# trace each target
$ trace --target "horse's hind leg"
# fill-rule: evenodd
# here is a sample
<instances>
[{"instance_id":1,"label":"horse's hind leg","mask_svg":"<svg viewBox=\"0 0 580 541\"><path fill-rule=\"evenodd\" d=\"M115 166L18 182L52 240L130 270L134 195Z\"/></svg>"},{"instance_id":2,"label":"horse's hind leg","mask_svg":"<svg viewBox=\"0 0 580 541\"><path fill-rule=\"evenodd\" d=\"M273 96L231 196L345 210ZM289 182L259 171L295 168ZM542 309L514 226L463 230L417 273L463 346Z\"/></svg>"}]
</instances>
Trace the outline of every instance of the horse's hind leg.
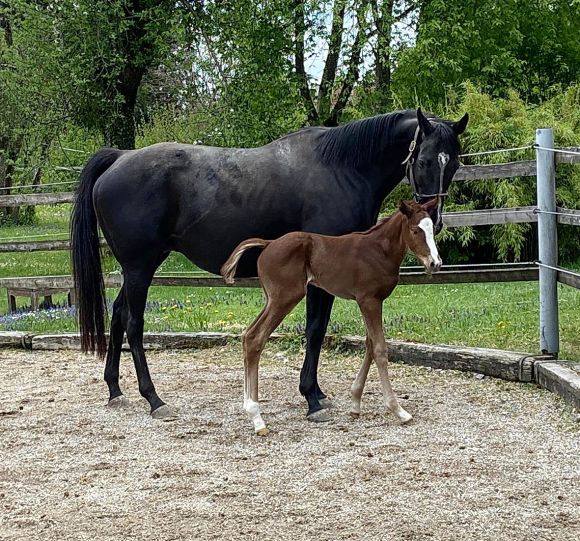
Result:
<instances>
[{"instance_id":1,"label":"horse's hind leg","mask_svg":"<svg viewBox=\"0 0 580 541\"><path fill-rule=\"evenodd\" d=\"M366 341L366 346L365 357L358 373L351 387L351 393L352 403L350 412L351 416L356 417L360 416L361 406L361 399L368 374L373 359L372 348L372 343L367 332Z\"/></svg>"},{"instance_id":2,"label":"horse's hind leg","mask_svg":"<svg viewBox=\"0 0 580 541\"><path fill-rule=\"evenodd\" d=\"M149 402L152 416L159 419L175 419L175 412L161 400L157 394L150 375L143 346L144 314L148 290L151 283L156 266L151 270L145 271L141 270L137 271L133 270L124 272L124 287L128 313L126 332L137 375L140 394Z\"/></svg>"},{"instance_id":3,"label":"horse's hind leg","mask_svg":"<svg viewBox=\"0 0 580 541\"><path fill-rule=\"evenodd\" d=\"M123 395L119 385L119 368L122 343L127 323L128 314L125 299L124 288L122 287L113 304L113 311L111 320L110 331L109 346L107 352L104 377L109 389L109 406L114 407L122 406L127 402Z\"/></svg>"},{"instance_id":4,"label":"horse's hind leg","mask_svg":"<svg viewBox=\"0 0 580 541\"><path fill-rule=\"evenodd\" d=\"M308 414L308 420L321 421L329 420L328 414L317 414L321 409L330 407L330 402L319 387L317 375L320 352L331 314L334 296L319 288L310 285L307 292L306 353L300 376L300 392L306 398L309 407Z\"/></svg>"}]
</instances>

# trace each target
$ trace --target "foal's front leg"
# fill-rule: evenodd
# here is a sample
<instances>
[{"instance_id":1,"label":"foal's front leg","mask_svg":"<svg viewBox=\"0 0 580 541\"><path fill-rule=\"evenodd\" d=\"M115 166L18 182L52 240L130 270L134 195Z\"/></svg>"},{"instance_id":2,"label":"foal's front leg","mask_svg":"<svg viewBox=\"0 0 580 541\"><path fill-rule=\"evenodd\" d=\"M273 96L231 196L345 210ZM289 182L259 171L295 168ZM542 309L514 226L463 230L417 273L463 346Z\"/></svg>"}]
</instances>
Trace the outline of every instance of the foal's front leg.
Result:
<instances>
[{"instance_id":1,"label":"foal's front leg","mask_svg":"<svg viewBox=\"0 0 580 541\"><path fill-rule=\"evenodd\" d=\"M366 299L357 300L364 318L368 336L372 344L372 349L373 355L379 374L383 390L385 404L388 410L397 416L402 423L407 423L412 420L412 416L400 405L392 388L388 372L388 357L383 328L382 323L382 300L374 298Z\"/></svg>"},{"instance_id":2,"label":"foal's front leg","mask_svg":"<svg viewBox=\"0 0 580 541\"><path fill-rule=\"evenodd\" d=\"M373 359L372 352L372 343L367 332L365 346L366 348L365 353L365 357L358 373L351 387L351 393L352 403L350 413L351 416L355 417L359 417L361 409L361 399L368 374Z\"/></svg>"}]
</instances>

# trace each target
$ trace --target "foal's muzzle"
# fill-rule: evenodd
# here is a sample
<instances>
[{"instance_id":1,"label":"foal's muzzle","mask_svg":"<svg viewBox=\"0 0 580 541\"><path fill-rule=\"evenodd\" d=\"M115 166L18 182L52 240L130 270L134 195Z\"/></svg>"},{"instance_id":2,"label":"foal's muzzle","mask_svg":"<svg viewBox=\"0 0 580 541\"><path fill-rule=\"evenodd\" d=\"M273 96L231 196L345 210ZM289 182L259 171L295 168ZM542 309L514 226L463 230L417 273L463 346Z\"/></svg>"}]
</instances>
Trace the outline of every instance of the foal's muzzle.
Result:
<instances>
[{"instance_id":1,"label":"foal's muzzle","mask_svg":"<svg viewBox=\"0 0 580 541\"><path fill-rule=\"evenodd\" d=\"M438 255L437 259L434 259L430 256L429 256L423 260L423 264L425 268L426 274L431 274L437 272L441 269L442 263L441 259Z\"/></svg>"}]
</instances>

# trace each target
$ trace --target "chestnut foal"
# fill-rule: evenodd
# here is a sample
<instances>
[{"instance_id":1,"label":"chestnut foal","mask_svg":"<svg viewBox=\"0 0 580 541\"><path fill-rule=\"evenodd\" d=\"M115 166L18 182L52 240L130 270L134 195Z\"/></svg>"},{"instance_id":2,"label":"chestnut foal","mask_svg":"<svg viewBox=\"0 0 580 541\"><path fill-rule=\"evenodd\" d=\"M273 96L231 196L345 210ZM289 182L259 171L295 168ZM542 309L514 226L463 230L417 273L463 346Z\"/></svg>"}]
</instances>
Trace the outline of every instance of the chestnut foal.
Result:
<instances>
[{"instance_id":1,"label":"chestnut foal","mask_svg":"<svg viewBox=\"0 0 580 541\"><path fill-rule=\"evenodd\" d=\"M237 265L243 253L250 248L259 247L265 248L258 260L258 274L268 302L244 334L243 343L245 367L244 382L244 408L252 421L257 435L265 435L269 432L261 416L258 401L258 367L260 356L268 338L286 316L306 294L307 286L310 283L338 297L356 300L362 312L366 328L366 356L351 389L352 403L351 415L360 415L360 399L373 358L377 364L387 409L396 415L403 424L411 421L412 416L400 406L392 389L387 370L387 353L382 324L382 304L398 284L400 266L408 247L430 273L439 270L441 262L434 239L434 226L428 212L438 205L437 197L423 205L402 201L397 212L363 233L355 233L334 237L302 232L292 232L272 241L253 238L238 245L220 271L227 284L233 283ZM328 410L320 410L317 414L329 421Z\"/></svg>"}]
</instances>

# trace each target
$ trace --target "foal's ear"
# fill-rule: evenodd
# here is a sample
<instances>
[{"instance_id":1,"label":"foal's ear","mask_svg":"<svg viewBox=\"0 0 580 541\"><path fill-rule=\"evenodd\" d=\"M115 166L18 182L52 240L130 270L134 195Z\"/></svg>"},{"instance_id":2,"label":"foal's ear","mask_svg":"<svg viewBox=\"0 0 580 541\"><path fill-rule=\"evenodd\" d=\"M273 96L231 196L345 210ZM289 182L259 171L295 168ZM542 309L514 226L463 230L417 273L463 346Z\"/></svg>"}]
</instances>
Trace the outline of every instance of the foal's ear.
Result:
<instances>
[{"instance_id":1,"label":"foal's ear","mask_svg":"<svg viewBox=\"0 0 580 541\"><path fill-rule=\"evenodd\" d=\"M417 110L417 119L421 130L424 134L426 136L430 135L433 131L433 126L427 118L422 112L420 106Z\"/></svg>"},{"instance_id":2,"label":"foal's ear","mask_svg":"<svg viewBox=\"0 0 580 541\"><path fill-rule=\"evenodd\" d=\"M465 114L459 121L452 123L452 127L454 131L457 135L461 135L465 130L469 120L469 115L470 114L466 113Z\"/></svg>"},{"instance_id":3,"label":"foal's ear","mask_svg":"<svg viewBox=\"0 0 580 541\"><path fill-rule=\"evenodd\" d=\"M437 207L439 201L439 197L435 197L421 206L427 212Z\"/></svg>"},{"instance_id":4,"label":"foal's ear","mask_svg":"<svg viewBox=\"0 0 580 541\"><path fill-rule=\"evenodd\" d=\"M409 202L402 200L401 200L399 204L399 209L407 218L411 218L412 214L413 215L414 211L412 207Z\"/></svg>"}]
</instances>

